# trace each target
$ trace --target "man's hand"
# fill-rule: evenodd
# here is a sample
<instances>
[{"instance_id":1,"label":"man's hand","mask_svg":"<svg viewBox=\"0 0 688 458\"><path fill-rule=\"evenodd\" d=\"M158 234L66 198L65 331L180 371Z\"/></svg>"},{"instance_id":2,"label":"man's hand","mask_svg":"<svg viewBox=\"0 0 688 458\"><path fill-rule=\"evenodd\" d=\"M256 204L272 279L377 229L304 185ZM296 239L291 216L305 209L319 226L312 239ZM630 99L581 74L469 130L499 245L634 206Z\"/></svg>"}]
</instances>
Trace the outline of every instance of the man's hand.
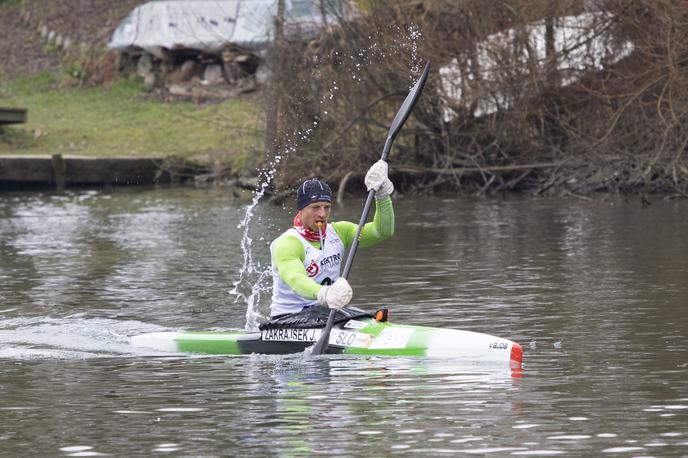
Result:
<instances>
[{"instance_id":1,"label":"man's hand","mask_svg":"<svg viewBox=\"0 0 688 458\"><path fill-rule=\"evenodd\" d=\"M319 304L334 309L341 309L349 303L352 297L352 289L345 278L339 278L330 286L324 286L318 293L317 299Z\"/></svg>"},{"instance_id":2,"label":"man's hand","mask_svg":"<svg viewBox=\"0 0 688 458\"><path fill-rule=\"evenodd\" d=\"M386 162L382 160L378 160L368 171L364 180L367 190L375 189L375 198L380 199L391 195L394 190L394 185L388 177L388 166Z\"/></svg>"}]
</instances>

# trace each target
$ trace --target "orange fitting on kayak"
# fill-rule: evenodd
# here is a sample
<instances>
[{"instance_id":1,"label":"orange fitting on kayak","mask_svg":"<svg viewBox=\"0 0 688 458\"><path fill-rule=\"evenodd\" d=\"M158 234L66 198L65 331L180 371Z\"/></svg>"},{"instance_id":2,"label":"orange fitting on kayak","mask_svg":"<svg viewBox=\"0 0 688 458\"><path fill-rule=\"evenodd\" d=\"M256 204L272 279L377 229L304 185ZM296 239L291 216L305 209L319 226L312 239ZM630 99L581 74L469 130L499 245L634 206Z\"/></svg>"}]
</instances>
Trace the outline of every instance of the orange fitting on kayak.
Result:
<instances>
[{"instance_id":1,"label":"orange fitting on kayak","mask_svg":"<svg viewBox=\"0 0 688 458\"><path fill-rule=\"evenodd\" d=\"M389 318L389 314L388 309L380 309L375 312L375 319L379 322L387 322Z\"/></svg>"}]
</instances>

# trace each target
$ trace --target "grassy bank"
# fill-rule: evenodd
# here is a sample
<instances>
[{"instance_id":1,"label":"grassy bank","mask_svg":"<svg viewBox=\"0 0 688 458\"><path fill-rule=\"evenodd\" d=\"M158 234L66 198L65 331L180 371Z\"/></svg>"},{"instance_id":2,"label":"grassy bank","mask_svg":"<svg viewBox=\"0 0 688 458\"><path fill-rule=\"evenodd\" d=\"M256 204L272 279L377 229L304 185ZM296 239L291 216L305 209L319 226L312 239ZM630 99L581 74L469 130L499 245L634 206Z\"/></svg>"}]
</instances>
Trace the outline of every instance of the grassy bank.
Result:
<instances>
[{"instance_id":1,"label":"grassy bank","mask_svg":"<svg viewBox=\"0 0 688 458\"><path fill-rule=\"evenodd\" d=\"M209 105L198 105L188 102L161 102L158 98L148 96L140 84L130 81L120 81L108 88L58 88L56 75L45 73L34 76L19 78L9 82L0 83L0 106L28 108L28 122L21 125L7 126L0 131L0 154L24 154L29 155L58 153L72 155L99 156L146 156L150 155L207 158L231 164L237 167L253 166L262 156L262 126L260 104L256 98L242 98Z\"/></svg>"}]
</instances>

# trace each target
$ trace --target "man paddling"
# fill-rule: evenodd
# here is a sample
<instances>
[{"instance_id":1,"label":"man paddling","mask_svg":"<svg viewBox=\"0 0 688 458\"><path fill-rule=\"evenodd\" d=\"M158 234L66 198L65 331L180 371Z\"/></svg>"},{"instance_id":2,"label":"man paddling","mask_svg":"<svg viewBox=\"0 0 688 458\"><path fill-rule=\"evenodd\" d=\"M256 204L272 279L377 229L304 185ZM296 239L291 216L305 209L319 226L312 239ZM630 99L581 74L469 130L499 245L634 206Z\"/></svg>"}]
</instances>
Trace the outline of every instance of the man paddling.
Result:
<instances>
[{"instance_id":1,"label":"man paddling","mask_svg":"<svg viewBox=\"0 0 688 458\"><path fill-rule=\"evenodd\" d=\"M319 305L339 310L343 308L350 302L353 293L347 279L339 277L345 251L352 245L357 229L357 224L348 221L328 222L331 210L332 192L326 182L315 179L303 181L297 192L297 213L294 219L294 225L270 244L273 279L273 294L271 308L271 318L299 313L307 308ZM368 190L375 189L375 217L363 227L358 246L365 247L372 246L392 236L394 231L394 216L391 195L394 189L393 183L389 180L387 162L380 160L369 169L364 180Z\"/></svg>"}]
</instances>

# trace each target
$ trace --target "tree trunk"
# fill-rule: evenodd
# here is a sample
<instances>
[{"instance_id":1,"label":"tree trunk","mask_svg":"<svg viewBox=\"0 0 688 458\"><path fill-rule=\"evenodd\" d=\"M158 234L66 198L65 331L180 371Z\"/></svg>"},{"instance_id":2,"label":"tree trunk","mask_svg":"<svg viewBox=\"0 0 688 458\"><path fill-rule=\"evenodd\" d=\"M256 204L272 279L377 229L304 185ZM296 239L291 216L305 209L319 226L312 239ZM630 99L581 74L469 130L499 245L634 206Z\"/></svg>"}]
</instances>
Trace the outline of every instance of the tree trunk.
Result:
<instances>
[{"instance_id":1,"label":"tree trunk","mask_svg":"<svg viewBox=\"0 0 688 458\"><path fill-rule=\"evenodd\" d=\"M265 148L269 158L274 157L277 152L279 133L279 119L282 108L282 99L281 80L283 72L283 63L280 51L284 45L284 30L285 0L278 0L277 5L277 14L275 18L275 34L274 39L270 53L269 63L271 72L266 93L266 111Z\"/></svg>"}]
</instances>

